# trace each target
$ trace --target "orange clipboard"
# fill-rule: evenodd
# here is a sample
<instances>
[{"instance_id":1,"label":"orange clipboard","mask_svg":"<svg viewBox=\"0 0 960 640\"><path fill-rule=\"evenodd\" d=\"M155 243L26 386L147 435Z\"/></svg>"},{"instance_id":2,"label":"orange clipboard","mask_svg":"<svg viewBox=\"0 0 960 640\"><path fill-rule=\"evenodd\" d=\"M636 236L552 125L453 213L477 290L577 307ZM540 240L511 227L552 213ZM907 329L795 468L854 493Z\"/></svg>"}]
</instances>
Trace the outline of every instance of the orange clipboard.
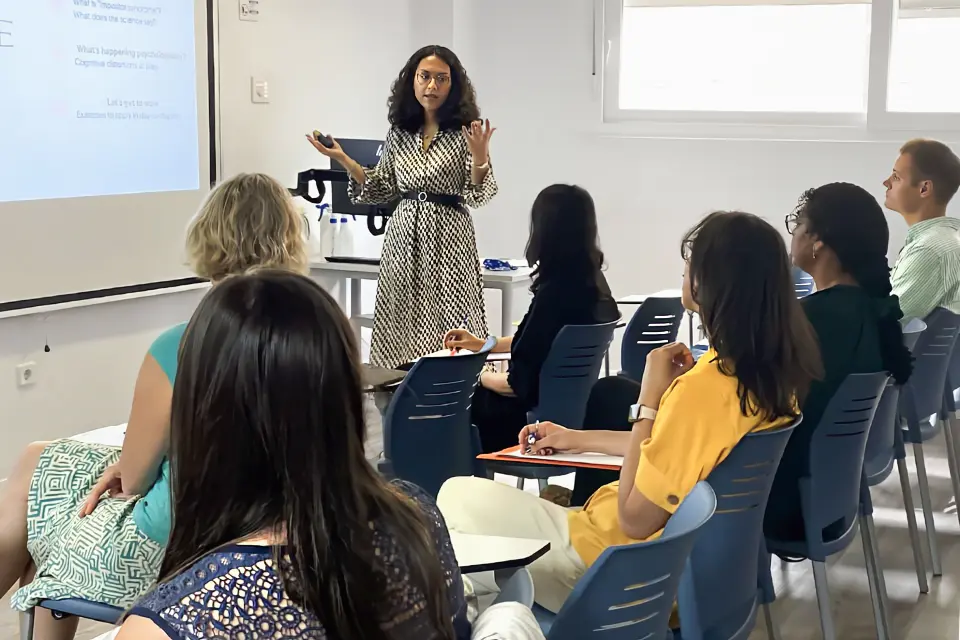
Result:
<instances>
[{"instance_id":1,"label":"orange clipboard","mask_svg":"<svg viewBox=\"0 0 960 640\"><path fill-rule=\"evenodd\" d=\"M620 471L622 465L589 463L590 454L568 454L564 456L524 456L520 457L509 454L518 452L520 448L519 444L499 452L477 455L479 459L515 464L534 464L580 468ZM584 459L570 460L575 457Z\"/></svg>"}]
</instances>

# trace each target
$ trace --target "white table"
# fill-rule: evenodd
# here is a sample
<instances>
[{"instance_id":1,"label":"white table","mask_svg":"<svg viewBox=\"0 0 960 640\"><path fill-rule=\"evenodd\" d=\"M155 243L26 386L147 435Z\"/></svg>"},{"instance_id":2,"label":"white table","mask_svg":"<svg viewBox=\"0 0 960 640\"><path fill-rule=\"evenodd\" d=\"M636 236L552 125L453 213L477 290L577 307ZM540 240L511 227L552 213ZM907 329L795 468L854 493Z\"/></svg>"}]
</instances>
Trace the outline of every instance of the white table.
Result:
<instances>
[{"instance_id":1,"label":"white table","mask_svg":"<svg viewBox=\"0 0 960 640\"><path fill-rule=\"evenodd\" d=\"M126 423L118 425L105 427L87 432L71 437L72 440L96 444L100 444L110 446L122 447L127 424Z\"/></svg>"},{"instance_id":2,"label":"white table","mask_svg":"<svg viewBox=\"0 0 960 640\"><path fill-rule=\"evenodd\" d=\"M360 284L362 280L378 280L381 266L372 264L350 263L334 263L322 262L310 262L311 274L315 276L333 276L351 284L349 296L341 292L341 303L348 312L358 337L361 325L361 307ZM485 289L495 289L501 291L501 331L504 336L511 335L513 331L513 297L517 290L529 288L533 269L527 267L523 267L513 271L495 271L483 270L483 284Z\"/></svg>"},{"instance_id":3,"label":"white table","mask_svg":"<svg viewBox=\"0 0 960 640\"><path fill-rule=\"evenodd\" d=\"M463 573L473 573L525 567L544 555L550 550L550 542L545 540L480 535L451 532L451 540L459 567Z\"/></svg>"},{"instance_id":4,"label":"white table","mask_svg":"<svg viewBox=\"0 0 960 640\"><path fill-rule=\"evenodd\" d=\"M640 305L649 298L682 298L682 290L663 290L657 292L645 294L635 294L623 297L617 300L617 304L626 305Z\"/></svg>"}]
</instances>

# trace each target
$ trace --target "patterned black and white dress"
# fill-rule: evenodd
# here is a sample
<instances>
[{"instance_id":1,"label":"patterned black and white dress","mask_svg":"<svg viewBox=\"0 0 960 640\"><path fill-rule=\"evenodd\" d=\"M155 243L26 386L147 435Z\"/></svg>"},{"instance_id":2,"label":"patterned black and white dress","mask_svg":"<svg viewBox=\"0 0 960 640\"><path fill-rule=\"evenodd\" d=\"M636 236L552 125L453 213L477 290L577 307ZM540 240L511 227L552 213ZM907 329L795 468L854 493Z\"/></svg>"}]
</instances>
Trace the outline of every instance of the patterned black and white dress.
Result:
<instances>
[{"instance_id":1,"label":"patterned black and white dress","mask_svg":"<svg viewBox=\"0 0 960 640\"><path fill-rule=\"evenodd\" d=\"M404 199L400 201L386 232L376 299L370 362L376 366L395 367L442 348L442 338L449 329L465 325L474 335L487 336L481 267L477 250L474 226L468 209ZM423 149L422 132L412 133L394 127L388 133L380 160L375 168L367 169L365 185L350 181L350 196L355 203L383 204L406 192L422 192L462 196L467 208L478 208L489 202L499 190L491 168L480 185L473 185L471 178L472 156L460 129L438 132L427 149Z\"/></svg>"}]
</instances>

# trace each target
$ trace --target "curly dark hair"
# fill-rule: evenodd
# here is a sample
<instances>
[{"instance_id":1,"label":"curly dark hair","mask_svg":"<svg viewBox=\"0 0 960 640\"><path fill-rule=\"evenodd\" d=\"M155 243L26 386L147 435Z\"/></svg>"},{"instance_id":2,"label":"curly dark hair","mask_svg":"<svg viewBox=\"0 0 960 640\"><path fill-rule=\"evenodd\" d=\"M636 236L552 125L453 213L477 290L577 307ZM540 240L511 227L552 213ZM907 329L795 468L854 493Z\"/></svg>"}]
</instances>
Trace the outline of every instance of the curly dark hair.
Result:
<instances>
[{"instance_id":1,"label":"curly dark hair","mask_svg":"<svg viewBox=\"0 0 960 640\"><path fill-rule=\"evenodd\" d=\"M424 124L424 112L415 95L413 84L416 71L421 61L426 57L435 56L441 59L451 68L451 83L449 95L437 112L440 130L458 129L480 118L480 111L476 103L476 92L459 58L448 48L437 45L430 45L417 50L405 64L392 86L391 95L388 100L388 119L391 125L412 133L419 131Z\"/></svg>"},{"instance_id":2,"label":"curly dark hair","mask_svg":"<svg viewBox=\"0 0 960 640\"><path fill-rule=\"evenodd\" d=\"M843 271L852 276L866 293L877 301L882 361L898 384L905 384L913 371L912 355L904 344L900 320L903 316L896 298L893 294L887 255L889 236L888 225L882 208L871 194L861 187L847 183L833 183L805 191L801 196L795 212L804 225L806 232L816 237L835 253Z\"/></svg>"}]
</instances>

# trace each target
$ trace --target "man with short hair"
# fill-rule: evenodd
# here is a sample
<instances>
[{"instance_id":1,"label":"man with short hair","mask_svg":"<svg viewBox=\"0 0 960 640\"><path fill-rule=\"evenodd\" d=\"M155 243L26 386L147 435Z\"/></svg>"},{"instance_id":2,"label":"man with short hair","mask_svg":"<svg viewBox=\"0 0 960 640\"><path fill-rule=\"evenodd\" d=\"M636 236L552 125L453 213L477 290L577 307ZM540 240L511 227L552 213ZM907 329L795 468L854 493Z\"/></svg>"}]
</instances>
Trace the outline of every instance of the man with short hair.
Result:
<instances>
[{"instance_id":1,"label":"man with short hair","mask_svg":"<svg viewBox=\"0 0 960 640\"><path fill-rule=\"evenodd\" d=\"M937 307L944 307L955 313L960 313L960 220L946 216L947 205L960 188L960 159L947 145L933 140L915 139L903 145L890 177L883 183L886 188L885 206L901 214L910 228L892 273L893 293L899 297L905 321L914 318L924 318Z\"/></svg>"}]
</instances>

